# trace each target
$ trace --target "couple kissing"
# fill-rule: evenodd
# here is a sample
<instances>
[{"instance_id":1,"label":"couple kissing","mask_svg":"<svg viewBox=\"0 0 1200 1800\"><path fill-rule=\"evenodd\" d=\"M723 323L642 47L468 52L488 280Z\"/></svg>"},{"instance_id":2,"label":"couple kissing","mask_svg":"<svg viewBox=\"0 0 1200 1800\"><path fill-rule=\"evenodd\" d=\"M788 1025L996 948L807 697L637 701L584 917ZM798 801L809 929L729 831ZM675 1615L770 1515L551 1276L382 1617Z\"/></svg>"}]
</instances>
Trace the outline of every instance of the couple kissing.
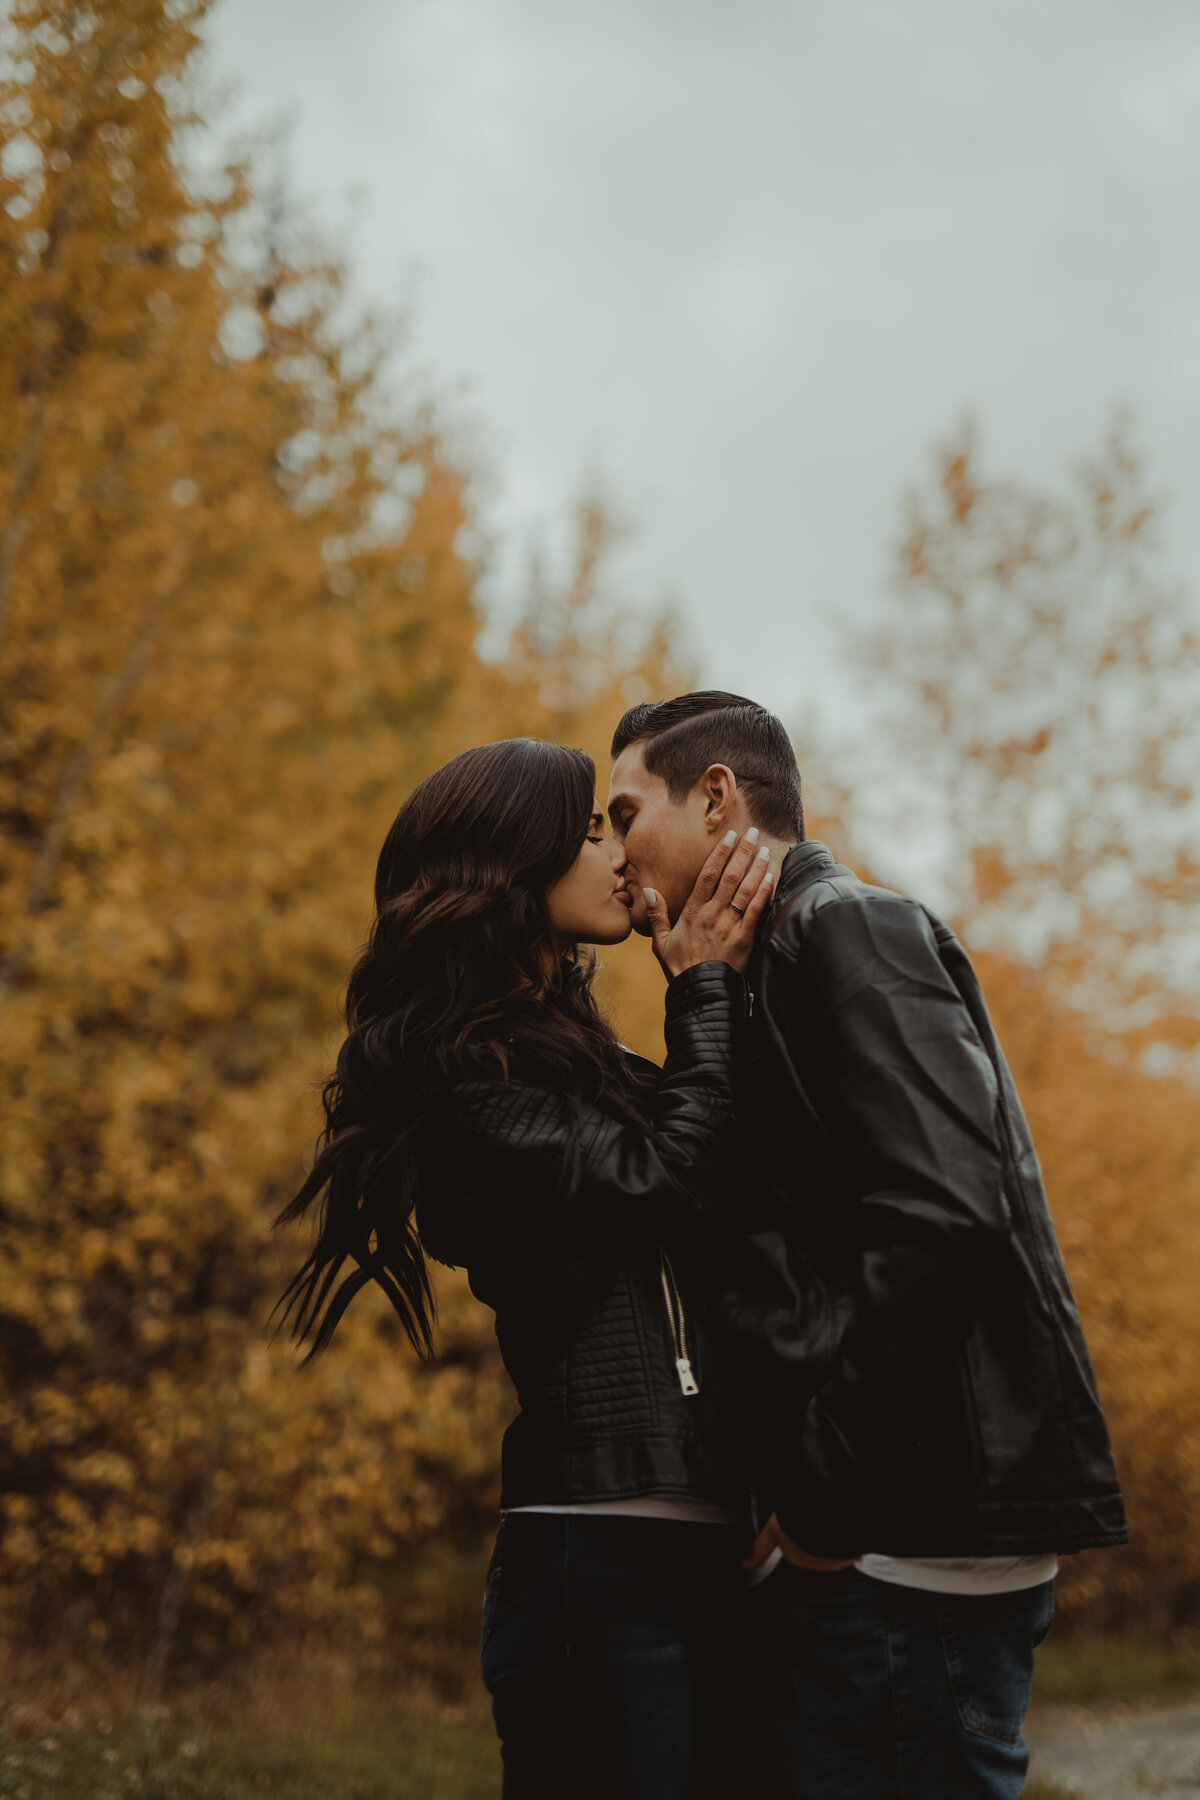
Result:
<instances>
[{"instance_id":1,"label":"couple kissing","mask_svg":"<svg viewBox=\"0 0 1200 1800\"><path fill-rule=\"evenodd\" d=\"M417 1351L433 1350L428 1259L463 1268L494 1324L520 1410L503 1437L501 1515L483 1603L482 1664L502 1751L504 1800L680 1800L733 1795L860 1800L1017 1800L1028 1765L1023 1729L1036 1647L1049 1630L1058 1557L1126 1540L1122 1504L1094 1379L1027 1123L971 964L953 933L919 902L862 882L805 832L796 756L779 719L740 695L709 691L630 708L615 729L606 831L591 761L581 750L519 738L464 751L424 780L402 805L378 858L375 922L348 984L345 1039L324 1094L326 1125L310 1175L280 1218L316 1217L314 1245L281 1302L298 1342L321 1352L358 1289L381 1285ZM666 976L663 1067L624 1050L593 996L593 950L636 932L647 936Z\"/></svg>"}]
</instances>

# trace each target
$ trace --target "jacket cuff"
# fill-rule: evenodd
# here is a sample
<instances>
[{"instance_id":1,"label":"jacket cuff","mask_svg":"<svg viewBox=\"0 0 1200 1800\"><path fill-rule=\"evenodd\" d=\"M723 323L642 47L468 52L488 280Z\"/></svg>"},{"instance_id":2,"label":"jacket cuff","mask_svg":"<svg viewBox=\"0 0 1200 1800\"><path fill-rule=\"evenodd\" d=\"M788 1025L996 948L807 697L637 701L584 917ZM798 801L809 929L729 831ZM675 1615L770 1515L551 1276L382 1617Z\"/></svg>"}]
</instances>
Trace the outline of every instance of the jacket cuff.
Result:
<instances>
[{"instance_id":1,"label":"jacket cuff","mask_svg":"<svg viewBox=\"0 0 1200 1800\"><path fill-rule=\"evenodd\" d=\"M745 977L723 961L708 961L690 967L671 979L667 987L665 1007L668 1021L722 999L729 1001L739 1016L747 1010L748 990Z\"/></svg>"}]
</instances>

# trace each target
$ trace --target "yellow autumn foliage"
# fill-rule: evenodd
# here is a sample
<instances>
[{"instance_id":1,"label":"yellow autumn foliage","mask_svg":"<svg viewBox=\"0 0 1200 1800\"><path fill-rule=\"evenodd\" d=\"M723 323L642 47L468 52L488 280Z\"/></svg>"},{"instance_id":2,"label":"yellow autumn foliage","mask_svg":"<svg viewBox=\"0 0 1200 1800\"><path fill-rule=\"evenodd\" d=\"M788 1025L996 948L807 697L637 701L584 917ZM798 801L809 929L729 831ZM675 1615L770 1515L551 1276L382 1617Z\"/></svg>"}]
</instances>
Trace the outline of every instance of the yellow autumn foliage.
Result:
<instances>
[{"instance_id":1,"label":"yellow autumn foliage","mask_svg":"<svg viewBox=\"0 0 1200 1800\"><path fill-rule=\"evenodd\" d=\"M1087 1022L1055 1000L1038 974L992 952L976 958L990 1009L1029 1115L1065 1257L1086 1329L1127 1501L1131 1548L1067 1560L1062 1588L1064 1607L1104 1628L1159 1632L1193 1621L1200 1552L1193 1525L1200 1512L1200 1327L1197 1323L1196 1272L1200 1265L1200 1113L1194 1089L1179 1078L1150 1075L1112 1057Z\"/></svg>"},{"instance_id":2,"label":"yellow autumn foliage","mask_svg":"<svg viewBox=\"0 0 1200 1800\"><path fill-rule=\"evenodd\" d=\"M455 1277L443 1282L440 1364L415 1368L385 1316L363 1304L324 1365L298 1379L286 1348L268 1349L267 1317L294 1245L276 1249L268 1225L298 1179L319 1118L314 1093L337 1048L337 995L369 920L374 857L395 809L414 780L468 741L567 724L540 697L605 606L589 566L510 669L476 657L475 571L458 547L470 516L465 484L426 419L398 417L385 394L386 335L346 321L341 270L253 229L263 221L243 169L194 187L176 157L178 92L204 6L121 0L94 14L52 0L15 9L16 50L0 109L31 147L5 163L0 239L6 272L0 366L0 730L2 1071L4 1086L1 1427L7 1444L1 1603L14 1629L59 1629L68 1608L107 1628L172 1634L182 1607L193 1647L323 1623L348 1609L362 1630L379 1629L379 1594L361 1574L406 1541L483 1517L495 1501L497 1440L508 1397L487 1320ZM659 681L662 652L654 643L607 662L575 735L593 739L623 680Z\"/></svg>"},{"instance_id":3,"label":"yellow autumn foliage","mask_svg":"<svg viewBox=\"0 0 1200 1800\"><path fill-rule=\"evenodd\" d=\"M1072 1562L1062 1592L1077 1614L1108 1625L1165 1628L1194 1616L1200 1563L1188 1521L1200 1513L1200 1316L1195 1299L1200 1253L1200 946L1195 927L1200 871L1195 849L1195 772L1200 756L1200 624L1194 599L1162 574L1156 506L1126 430L1115 430L1060 494L988 473L969 433L948 447L914 497L900 555L895 608L861 644L887 698L889 766L876 779L907 833L928 829L953 855L956 923L980 964L986 991L1031 1121L1100 1381L1130 1511L1132 1550Z\"/></svg>"}]
</instances>

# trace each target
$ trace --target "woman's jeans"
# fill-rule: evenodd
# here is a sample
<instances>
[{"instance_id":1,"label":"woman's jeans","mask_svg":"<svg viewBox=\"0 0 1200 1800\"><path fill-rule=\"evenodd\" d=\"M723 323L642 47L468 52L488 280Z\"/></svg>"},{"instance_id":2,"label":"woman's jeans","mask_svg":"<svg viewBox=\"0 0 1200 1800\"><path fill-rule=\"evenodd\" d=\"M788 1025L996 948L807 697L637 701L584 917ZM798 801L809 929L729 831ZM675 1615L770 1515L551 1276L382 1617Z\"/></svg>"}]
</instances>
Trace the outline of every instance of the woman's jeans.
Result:
<instances>
[{"instance_id":1,"label":"woman's jeans","mask_svg":"<svg viewBox=\"0 0 1200 1800\"><path fill-rule=\"evenodd\" d=\"M933 1593L885 1583L855 1571L809 1572L784 1563L747 1596L751 1637L774 1742L785 1768L785 1793L809 1800L1016 1800L1024 1785L1029 1753L1021 1732L1032 1686L1034 1648L1046 1637L1053 1611L1053 1583L1002 1595L960 1595Z\"/></svg>"},{"instance_id":2,"label":"woman's jeans","mask_svg":"<svg viewBox=\"0 0 1200 1800\"><path fill-rule=\"evenodd\" d=\"M504 1800L687 1800L754 1792L746 1787L745 1713L735 1684L745 1660L737 1655L739 1601L744 1598L741 1535L733 1526L615 1516L516 1513L503 1518L488 1575L482 1634L482 1666L502 1747Z\"/></svg>"}]
</instances>

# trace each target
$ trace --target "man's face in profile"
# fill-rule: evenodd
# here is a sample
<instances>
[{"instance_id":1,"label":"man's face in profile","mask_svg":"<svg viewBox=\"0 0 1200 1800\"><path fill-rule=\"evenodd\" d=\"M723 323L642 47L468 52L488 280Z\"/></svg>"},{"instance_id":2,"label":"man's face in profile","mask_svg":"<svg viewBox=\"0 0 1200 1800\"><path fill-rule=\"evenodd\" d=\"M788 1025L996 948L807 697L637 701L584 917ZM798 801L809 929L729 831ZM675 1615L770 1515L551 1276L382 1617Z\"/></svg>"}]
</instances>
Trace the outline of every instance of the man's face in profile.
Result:
<instances>
[{"instance_id":1,"label":"man's face in profile","mask_svg":"<svg viewBox=\"0 0 1200 1800\"><path fill-rule=\"evenodd\" d=\"M672 923L678 916L714 843L705 823L706 805L701 783L678 803L671 800L664 778L646 771L641 743L633 743L622 752L613 766L607 807L614 835L623 845L626 856L626 876L633 898L633 930L648 936L644 890L648 885L664 896Z\"/></svg>"}]
</instances>

